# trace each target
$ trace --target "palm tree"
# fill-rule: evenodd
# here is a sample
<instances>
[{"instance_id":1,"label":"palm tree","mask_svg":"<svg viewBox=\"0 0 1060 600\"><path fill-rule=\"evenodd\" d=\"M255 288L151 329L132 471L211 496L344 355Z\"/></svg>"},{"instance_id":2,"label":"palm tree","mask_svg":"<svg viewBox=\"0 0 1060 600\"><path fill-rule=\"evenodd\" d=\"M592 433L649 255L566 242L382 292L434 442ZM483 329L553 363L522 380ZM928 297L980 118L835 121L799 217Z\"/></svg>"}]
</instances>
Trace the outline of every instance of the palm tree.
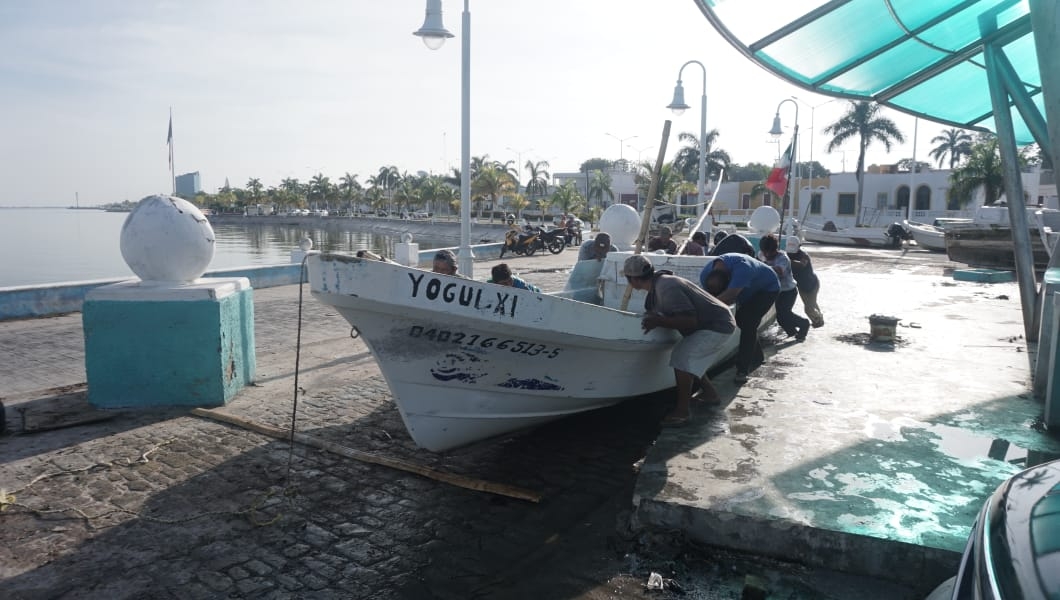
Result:
<instances>
[{"instance_id":1,"label":"palm tree","mask_svg":"<svg viewBox=\"0 0 1060 600\"><path fill-rule=\"evenodd\" d=\"M972 201L975 191L982 187L984 194L984 205L995 204L1004 191L1004 171L997 140L994 136L973 145L966 163L952 172L950 176L951 187L950 192L951 199L963 206Z\"/></svg>"},{"instance_id":2,"label":"palm tree","mask_svg":"<svg viewBox=\"0 0 1060 600\"><path fill-rule=\"evenodd\" d=\"M420 186L420 200L429 207L427 212L434 212L433 209L439 201L446 206L456 192L441 176L431 175L424 179Z\"/></svg>"},{"instance_id":3,"label":"palm tree","mask_svg":"<svg viewBox=\"0 0 1060 600\"><path fill-rule=\"evenodd\" d=\"M613 202L615 197L611 188L612 182L611 176L607 173L601 170L597 170L593 172L588 188L587 195L590 203L595 199L602 205L605 194L609 201Z\"/></svg>"},{"instance_id":4,"label":"palm tree","mask_svg":"<svg viewBox=\"0 0 1060 600\"><path fill-rule=\"evenodd\" d=\"M973 138L967 131L956 128L951 128L942 131L942 133L932 139L930 143L939 143L929 153L930 157L936 160L940 169L947 155L949 156L949 167L952 171L964 156L971 156Z\"/></svg>"},{"instance_id":5,"label":"palm tree","mask_svg":"<svg viewBox=\"0 0 1060 600\"><path fill-rule=\"evenodd\" d=\"M679 140L688 144L680 149L676 155L673 162L684 179L688 181L697 182L698 178L699 156L700 152L698 135L685 132L679 135ZM732 162L728 153L721 149L715 149L714 145L719 135L717 128L706 132L706 149L705 176L708 180L724 170L728 170Z\"/></svg>"},{"instance_id":6,"label":"palm tree","mask_svg":"<svg viewBox=\"0 0 1060 600\"><path fill-rule=\"evenodd\" d=\"M573 180L568 180L554 192L548 205L559 207L563 213L574 212L578 211L584 204L584 199Z\"/></svg>"},{"instance_id":7,"label":"palm tree","mask_svg":"<svg viewBox=\"0 0 1060 600\"><path fill-rule=\"evenodd\" d=\"M481 199L488 198L491 205L495 207L497 198L502 195L514 191L515 185L510 175L493 163L482 166L476 177L472 180L471 189L472 194L476 196L479 201L479 215L481 219Z\"/></svg>"},{"instance_id":8,"label":"palm tree","mask_svg":"<svg viewBox=\"0 0 1060 600\"><path fill-rule=\"evenodd\" d=\"M315 199L321 201L325 201L330 192L332 185L329 178L319 173L312 177L308 185L307 192L307 200L311 201Z\"/></svg>"},{"instance_id":9,"label":"palm tree","mask_svg":"<svg viewBox=\"0 0 1060 600\"><path fill-rule=\"evenodd\" d=\"M339 189L342 194L343 199L347 201L347 209L352 215L354 202L358 197L363 188L357 180L358 175L347 172L340 178Z\"/></svg>"},{"instance_id":10,"label":"palm tree","mask_svg":"<svg viewBox=\"0 0 1060 600\"><path fill-rule=\"evenodd\" d=\"M517 218L522 218L522 211L530 205L529 200L522 194L516 193L509 199L508 206L515 214Z\"/></svg>"},{"instance_id":11,"label":"palm tree","mask_svg":"<svg viewBox=\"0 0 1060 600\"><path fill-rule=\"evenodd\" d=\"M655 200L669 203L673 202L675 196L683 190L688 189L688 182L684 181L673 162L662 165L659 181L656 187ZM649 195L654 165L649 162L642 162L634 179L638 189L645 198Z\"/></svg>"},{"instance_id":12,"label":"palm tree","mask_svg":"<svg viewBox=\"0 0 1060 600\"><path fill-rule=\"evenodd\" d=\"M534 162L528 159L525 166L529 173L528 179L525 187L525 191L531 201L536 197L544 196L547 192L548 188L548 181L550 177L548 170L551 167L547 161L542 161Z\"/></svg>"},{"instance_id":13,"label":"palm tree","mask_svg":"<svg viewBox=\"0 0 1060 600\"><path fill-rule=\"evenodd\" d=\"M859 139L859 151L856 172L858 187L855 210L855 226L861 226L861 206L864 187L864 167L866 150L873 141L880 141L889 152L893 142L904 143L904 137L892 120L878 115L881 106L875 103L866 101L851 101L849 110L834 123L825 128L824 132L833 136L826 150L832 152L854 137Z\"/></svg>"},{"instance_id":14,"label":"palm tree","mask_svg":"<svg viewBox=\"0 0 1060 600\"><path fill-rule=\"evenodd\" d=\"M256 203L260 200L262 196L263 186L259 178L250 178L246 184L246 188L249 193L248 196L250 200Z\"/></svg>"}]
</instances>

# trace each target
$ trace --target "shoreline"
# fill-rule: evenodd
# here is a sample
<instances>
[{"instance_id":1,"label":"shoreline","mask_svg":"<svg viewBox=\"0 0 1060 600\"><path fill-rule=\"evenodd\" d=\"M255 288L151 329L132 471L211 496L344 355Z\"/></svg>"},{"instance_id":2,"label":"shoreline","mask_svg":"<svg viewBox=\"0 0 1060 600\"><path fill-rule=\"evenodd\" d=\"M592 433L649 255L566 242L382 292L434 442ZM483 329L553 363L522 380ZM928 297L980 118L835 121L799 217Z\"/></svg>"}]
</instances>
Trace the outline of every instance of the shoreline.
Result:
<instances>
[{"instance_id":1,"label":"shoreline","mask_svg":"<svg viewBox=\"0 0 1060 600\"><path fill-rule=\"evenodd\" d=\"M399 236L408 233L415 237L420 236L460 242L460 221L410 220L370 217L269 216L219 215L215 214L207 217L211 224L240 225L271 225L321 228L342 231L352 231ZM506 223L472 222L471 229L471 243L493 243L503 241L505 233L510 228Z\"/></svg>"}]
</instances>

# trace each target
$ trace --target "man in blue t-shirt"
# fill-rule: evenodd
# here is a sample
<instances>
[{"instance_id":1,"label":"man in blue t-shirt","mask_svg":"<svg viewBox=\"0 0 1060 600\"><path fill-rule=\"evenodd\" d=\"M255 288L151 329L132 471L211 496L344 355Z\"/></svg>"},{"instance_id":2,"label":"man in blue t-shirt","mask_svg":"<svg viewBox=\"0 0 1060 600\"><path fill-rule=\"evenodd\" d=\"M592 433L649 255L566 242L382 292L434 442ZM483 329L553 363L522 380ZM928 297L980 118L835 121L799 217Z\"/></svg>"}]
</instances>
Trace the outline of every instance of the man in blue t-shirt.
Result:
<instances>
[{"instance_id":1,"label":"man in blue t-shirt","mask_svg":"<svg viewBox=\"0 0 1060 600\"><path fill-rule=\"evenodd\" d=\"M735 319L740 331L740 338L736 361L736 374L734 381L739 384L745 383L751 369L764 362L764 354L758 338L758 329L764 316L774 304L780 289L779 279L773 269L761 261L741 253L727 253L719 256L707 264L700 274L700 284L710 293L726 304L736 304Z\"/></svg>"}]
</instances>

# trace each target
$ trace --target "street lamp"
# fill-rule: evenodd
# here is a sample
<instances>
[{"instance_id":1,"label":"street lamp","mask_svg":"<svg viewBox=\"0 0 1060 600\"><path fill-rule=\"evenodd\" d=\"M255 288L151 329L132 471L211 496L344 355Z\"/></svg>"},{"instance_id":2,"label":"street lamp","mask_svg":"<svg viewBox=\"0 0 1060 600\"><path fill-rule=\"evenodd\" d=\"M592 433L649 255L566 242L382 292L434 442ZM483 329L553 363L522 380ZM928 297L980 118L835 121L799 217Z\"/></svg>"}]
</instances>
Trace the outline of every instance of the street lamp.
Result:
<instances>
[{"instance_id":1,"label":"street lamp","mask_svg":"<svg viewBox=\"0 0 1060 600\"><path fill-rule=\"evenodd\" d=\"M671 103L666 107L671 109L676 116L682 115L689 107L684 100L684 92L681 78L684 68L693 63L699 65L703 72L703 90L701 98L701 118L700 127L699 150L698 182L697 186L698 194L698 204L696 214L700 215L702 210L706 210L706 121L707 107L706 84L706 70L704 65L696 60L690 60L681 67Z\"/></svg>"},{"instance_id":2,"label":"street lamp","mask_svg":"<svg viewBox=\"0 0 1060 600\"><path fill-rule=\"evenodd\" d=\"M841 99L842 98L833 98L831 99L816 105L810 105L796 97L792 96L793 99L799 102L811 109L811 132L810 145L809 168L809 176L811 192L811 198L812 200L813 180L813 173L814 165L813 160L814 142L813 142L815 130L814 122L815 109L822 106Z\"/></svg>"},{"instance_id":3,"label":"street lamp","mask_svg":"<svg viewBox=\"0 0 1060 600\"><path fill-rule=\"evenodd\" d=\"M624 138L619 138L619 137L609 133L605 133L605 135L612 137L619 141L620 149L620 160L624 160L623 153L623 148L625 141L633 139L637 137L636 135Z\"/></svg>"},{"instance_id":4,"label":"street lamp","mask_svg":"<svg viewBox=\"0 0 1060 600\"><path fill-rule=\"evenodd\" d=\"M464 0L462 16L461 94L461 236L458 260L460 273L469 278L473 278L473 264L474 258L470 244L471 201L470 196L470 23L469 0ZM443 26L441 0L426 0L426 12L424 24L413 34L422 38L426 46L432 50L440 48L448 38L455 37Z\"/></svg>"},{"instance_id":5,"label":"street lamp","mask_svg":"<svg viewBox=\"0 0 1060 600\"><path fill-rule=\"evenodd\" d=\"M517 167L518 179L521 178L521 174L523 166L521 159L521 155L525 152L530 152L534 150L533 148L528 149L524 150L518 150L514 148L510 147L506 147L506 149L513 152L517 154ZM517 179L516 183L516 191L518 191L519 182Z\"/></svg>"},{"instance_id":6,"label":"street lamp","mask_svg":"<svg viewBox=\"0 0 1060 600\"><path fill-rule=\"evenodd\" d=\"M637 158L638 165L641 161L641 157L643 152L648 150L654 148L654 146L646 146L642 148L637 148L627 144L626 147L630 148L638 153L638 160Z\"/></svg>"},{"instance_id":7,"label":"street lamp","mask_svg":"<svg viewBox=\"0 0 1060 600\"><path fill-rule=\"evenodd\" d=\"M789 175L787 179L784 195L781 202L781 209L780 213L781 221L780 233L782 237L784 233L784 218L787 205L790 201L791 195L790 191L794 178L790 176L791 170L797 167L796 157L797 153L798 119L798 103L792 98L785 98L778 104L772 127L769 132L773 137L779 139L783 132L781 126L781 122L779 112L782 105L789 102L795 107L795 122L791 147L791 154L788 158L789 162Z\"/></svg>"}]
</instances>

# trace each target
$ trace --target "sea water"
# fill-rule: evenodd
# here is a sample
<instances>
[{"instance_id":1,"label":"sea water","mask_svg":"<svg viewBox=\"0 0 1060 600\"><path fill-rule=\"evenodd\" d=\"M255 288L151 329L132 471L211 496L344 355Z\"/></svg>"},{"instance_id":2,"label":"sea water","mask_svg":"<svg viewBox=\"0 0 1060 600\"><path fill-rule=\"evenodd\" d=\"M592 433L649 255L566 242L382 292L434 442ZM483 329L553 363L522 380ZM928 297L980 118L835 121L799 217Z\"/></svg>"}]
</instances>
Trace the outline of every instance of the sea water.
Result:
<instances>
[{"instance_id":1,"label":"sea water","mask_svg":"<svg viewBox=\"0 0 1060 600\"><path fill-rule=\"evenodd\" d=\"M120 254L120 232L128 213L110 212L93 209L39 208L0 208L0 287L49 284L98 279L135 277ZM291 251L297 248L300 240L307 236L314 240L314 250L349 252L364 249L392 257L394 243L401 241L396 236L309 226L266 224L212 224L215 235L215 254L207 270L289 263ZM421 250L454 245L443 241L417 237Z\"/></svg>"}]
</instances>

